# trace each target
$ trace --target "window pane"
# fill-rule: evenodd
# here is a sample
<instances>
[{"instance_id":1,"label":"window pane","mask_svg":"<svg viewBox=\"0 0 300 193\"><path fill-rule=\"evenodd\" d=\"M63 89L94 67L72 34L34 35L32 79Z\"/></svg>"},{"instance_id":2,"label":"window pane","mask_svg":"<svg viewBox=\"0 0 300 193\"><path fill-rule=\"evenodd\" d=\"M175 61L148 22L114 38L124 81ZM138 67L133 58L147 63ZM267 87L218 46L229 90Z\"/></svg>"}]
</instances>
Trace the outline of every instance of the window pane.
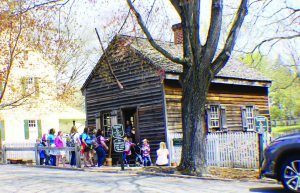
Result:
<instances>
[{"instance_id":1,"label":"window pane","mask_svg":"<svg viewBox=\"0 0 300 193\"><path fill-rule=\"evenodd\" d=\"M219 128L219 117L220 119L219 106L217 105L211 105L210 107L211 115L210 113L211 119L210 118L211 123L211 127L215 128Z\"/></svg>"},{"instance_id":2,"label":"window pane","mask_svg":"<svg viewBox=\"0 0 300 193\"><path fill-rule=\"evenodd\" d=\"M246 116L248 128L248 130L254 130L254 119L253 106L246 106Z\"/></svg>"}]
</instances>

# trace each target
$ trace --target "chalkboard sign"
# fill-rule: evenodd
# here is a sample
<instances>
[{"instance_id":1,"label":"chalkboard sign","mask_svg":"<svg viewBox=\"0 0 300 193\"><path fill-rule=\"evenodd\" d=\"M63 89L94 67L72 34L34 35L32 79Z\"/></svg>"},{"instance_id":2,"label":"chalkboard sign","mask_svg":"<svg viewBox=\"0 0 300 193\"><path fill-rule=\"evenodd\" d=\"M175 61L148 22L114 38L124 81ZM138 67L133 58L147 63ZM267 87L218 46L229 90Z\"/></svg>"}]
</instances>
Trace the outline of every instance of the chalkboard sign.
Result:
<instances>
[{"instance_id":1,"label":"chalkboard sign","mask_svg":"<svg viewBox=\"0 0 300 193\"><path fill-rule=\"evenodd\" d=\"M124 132L123 125L121 124L115 124L117 125L113 125L112 128L112 136L115 138L122 138L124 136Z\"/></svg>"},{"instance_id":2,"label":"chalkboard sign","mask_svg":"<svg viewBox=\"0 0 300 193\"><path fill-rule=\"evenodd\" d=\"M125 149L125 144L124 139L120 138L116 138L115 140L114 138L114 151L117 152L123 152Z\"/></svg>"},{"instance_id":3,"label":"chalkboard sign","mask_svg":"<svg viewBox=\"0 0 300 193\"><path fill-rule=\"evenodd\" d=\"M262 133L267 132L268 128L268 119L266 117L262 116L258 116L256 117L255 118L255 131L260 134L264 134Z\"/></svg>"},{"instance_id":4,"label":"chalkboard sign","mask_svg":"<svg viewBox=\"0 0 300 193\"><path fill-rule=\"evenodd\" d=\"M173 145L176 146L182 146L182 142L183 142L182 138L174 138L173 141Z\"/></svg>"}]
</instances>

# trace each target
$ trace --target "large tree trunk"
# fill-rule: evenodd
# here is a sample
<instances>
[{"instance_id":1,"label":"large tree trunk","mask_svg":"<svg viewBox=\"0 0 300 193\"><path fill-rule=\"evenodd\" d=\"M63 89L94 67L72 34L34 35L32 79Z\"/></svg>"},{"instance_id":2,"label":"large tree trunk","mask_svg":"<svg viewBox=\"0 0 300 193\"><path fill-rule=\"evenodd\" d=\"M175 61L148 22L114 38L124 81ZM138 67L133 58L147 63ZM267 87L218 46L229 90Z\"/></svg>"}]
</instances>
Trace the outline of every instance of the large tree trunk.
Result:
<instances>
[{"instance_id":1,"label":"large tree trunk","mask_svg":"<svg viewBox=\"0 0 300 193\"><path fill-rule=\"evenodd\" d=\"M190 73L184 72L183 77L185 81L182 84L183 93L182 104L183 141L181 161L179 169L188 174L200 176L205 173L206 167L205 169L206 162L205 157L206 153L205 149L206 143L205 116L205 110L206 98L211 78L209 72L206 72L202 69L194 69ZM199 67L201 65L193 65L193 67L197 66Z\"/></svg>"}]
</instances>

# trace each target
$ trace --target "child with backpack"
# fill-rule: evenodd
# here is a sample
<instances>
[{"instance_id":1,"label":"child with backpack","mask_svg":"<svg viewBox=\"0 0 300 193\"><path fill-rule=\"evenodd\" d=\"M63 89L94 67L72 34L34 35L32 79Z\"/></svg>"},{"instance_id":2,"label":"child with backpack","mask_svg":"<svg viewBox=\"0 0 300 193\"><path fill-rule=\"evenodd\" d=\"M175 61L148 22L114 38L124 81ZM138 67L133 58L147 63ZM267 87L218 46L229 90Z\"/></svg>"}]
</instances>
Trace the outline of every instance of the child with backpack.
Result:
<instances>
[{"instance_id":1,"label":"child with backpack","mask_svg":"<svg viewBox=\"0 0 300 193\"><path fill-rule=\"evenodd\" d=\"M39 153L40 161L40 165L44 165L45 164L45 160L46 156L45 150L40 150ZM36 142L38 145L38 147L44 147L47 145L45 144L39 139L37 139Z\"/></svg>"}]
</instances>

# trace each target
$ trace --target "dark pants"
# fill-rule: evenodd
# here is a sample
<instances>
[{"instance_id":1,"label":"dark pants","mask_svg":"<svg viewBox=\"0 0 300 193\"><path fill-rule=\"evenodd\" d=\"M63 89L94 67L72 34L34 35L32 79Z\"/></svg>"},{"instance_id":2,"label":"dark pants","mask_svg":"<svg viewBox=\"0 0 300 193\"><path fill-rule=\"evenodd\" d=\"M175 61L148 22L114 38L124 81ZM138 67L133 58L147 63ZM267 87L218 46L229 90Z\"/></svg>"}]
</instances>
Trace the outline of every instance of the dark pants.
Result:
<instances>
[{"instance_id":1,"label":"dark pants","mask_svg":"<svg viewBox=\"0 0 300 193\"><path fill-rule=\"evenodd\" d=\"M45 163L45 158L40 158L40 165L44 165Z\"/></svg>"},{"instance_id":2,"label":"dark pants","mask_svg":"<svg viewBox=\"0 0 300 193\"><path fill-rule=\"evenodd\" d=\"M56 166L56 156L54 155L50 155L50 165L52 166Z\"/></svg>"},{"instance_id":3,"label":"dark pants","mask_svg":"<svg viewBox=\"0 0 300 193\"><path fill-rule=\"evenodd\" d=\"M48 154L46 154L45 163L45 165L50 165L50 162L49 164L50 160L50 155Z\"/></svg>"},{"instance_id":4,"label":"dark pants","mask_svg":"<svg viewBox=\"0 0 300 193\"><path fill-rule=\"evenodd\" d=\"M71 166L75 166L76 164L76 160L75 151L72 151L71 153L71 157L70 164Z\"/></svg>"},{"instance_id":5,"label":"dark pants","mask_svg":"<svg viewBox=\"0 0 300 193\"><path fill-rule=\"evenodd\" d=\"M100 147L99 145L99 147L95 149L97 154L98 160L98 167L102 166L104 162L106 155L106 153L104 149L102 148L104 147Z\"/></svg>"},{"instance_id":6,"label":"dark pants","mask_svg":"<svg viewBox=\"0 0 300 193\"><path fill-rule=\"evenodd\" d=\"M144 162L144 166L151 166L151 161L150 156L144 156L143 158Z\"/></svg>"},{"instance_id":7,"label":"dark pants","mask_svg":"<svg viewBox=\"0 0 300 193\"><path fill-rule=\"evenodd\" d=\"M124 151L123 154L123 160L125 164L128 164L127 157L127 155Z\"/></svg>"}]
</instances>

